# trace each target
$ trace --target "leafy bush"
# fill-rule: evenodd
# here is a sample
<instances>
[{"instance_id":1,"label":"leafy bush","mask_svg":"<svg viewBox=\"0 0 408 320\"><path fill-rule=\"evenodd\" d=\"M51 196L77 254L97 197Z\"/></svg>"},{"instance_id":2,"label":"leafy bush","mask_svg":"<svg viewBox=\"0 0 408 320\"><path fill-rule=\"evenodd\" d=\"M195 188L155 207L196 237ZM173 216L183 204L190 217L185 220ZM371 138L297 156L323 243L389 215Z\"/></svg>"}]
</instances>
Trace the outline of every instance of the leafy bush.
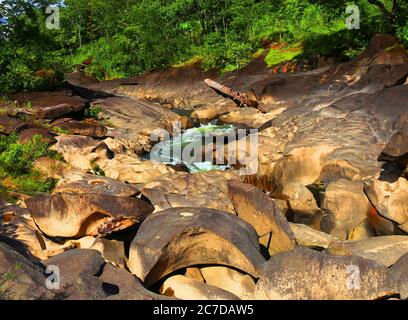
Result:
<instances>
[{"instance_id":1,"label":"leafy bush","mask_svg":"<svg viewBox=\"0 0 408 320\"><path fill-rule=\"evenodd\" d=\"M33 162L43 156L54 156L53 152L49 151L47 144L42 141L42 137L38 135L34 136L31 140L23 144L18 142L18 136L14 134L8 136L0 135L0 193L6 198L9 191L15 191L27 194L39 192L50 192L55 186L55 181L44 179L41 174L32 168Z\"/></svg>"},{"instance_id":2,"label":"leafy bush","mask_svg":"<svg viewBox=\"0 0 408 320\"><path fill-rule=\"evenodd\" d=\"M98 119L99 115L102 111L101 107L97 106L95 106L85 109L84 114L86 116L92 118Z\"/></svg>"}]
</instances>

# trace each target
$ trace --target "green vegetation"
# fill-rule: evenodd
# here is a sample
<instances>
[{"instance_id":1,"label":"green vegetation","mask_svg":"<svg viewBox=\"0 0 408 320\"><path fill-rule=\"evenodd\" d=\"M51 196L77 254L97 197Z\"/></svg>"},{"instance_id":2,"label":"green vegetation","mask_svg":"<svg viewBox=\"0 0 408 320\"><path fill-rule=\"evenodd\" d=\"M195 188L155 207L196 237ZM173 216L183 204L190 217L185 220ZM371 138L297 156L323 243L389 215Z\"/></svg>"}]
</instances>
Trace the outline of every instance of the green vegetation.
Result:
<instances>
[{"instance_id":1,"label":"green vegetation","mask_svg":"<svg viewBox=\"0 0 408 320\"><path fill-rule=\"evenodd\" d=\"M49 0L3 0L0 5L0 91L46 89L57 86L65 72L74 70L74 66L89 61L85 68L86 73L101 80L140 74L147 71L175 66L187 67L200 62L205 70L217 67L222 73L243 67L264 49L273 48L265 60L269 66L288 60L322 56L329 56L341 60L351 58L363 50L372 36L378 33L392 33L408 45L408 2L404 0L293 0L144 0L125 1L111 0L65 0L60 8L60 29L50 30L46 28L46 6L56 2ZM353 3L360 8L361 30L348 30L346 26L346 6Z\"/></svg>"},{"instance_id":2,"label":"green vegetation","mask_svg":"<svg viewBox=\"0 0 408 320\"><path fill-rule=\"evenodd\" d=\"M302 55L303 54L303 50L301 46L300 46L294 45L296 46L286 46L282 48L277 49L271 48L267 55L265 59L266 64L270 67L280 64L286 61L290 61L297 57Z\"/></svg>"},{"instance_id":3,"label":"green vegetation","mask_svg":"<svg viewBox=\"0 0 408 320\"><path fill-rule=\"evenodd\" d=\"M0 275L0 299L3 300L11 299L13 297L10 297L7 291L7 286L9 286L11 282L15 281L17 278L18 274L22 267L22 263L16 263L16 264L12 270L4 273Z\"/></svg>"},{"instance_id":4,"label":"green vegetation","mask_svg":"<svg viewBox=\"0 0 408 320\"><path fill-rule=\"evenodd\" d=\"M84 114L87 117L98 119L99 115L102 111L101 107L99 106L95 106L85 109Z\"/></svg>"},{"instance_id":5,"label":"green vegetation","mask_svg":"<svg viewBox=\"0 0 408 320\"><path fill-rule=\"evenodd\" d=\"M9 200L13 200L13 193L16 192L29 195L39 192L51 192L55 186L55 180L44 179L42 175L32 168L33 162L43 156L56 156L53 152L48 149L48 145L42 141L42 137L37 135L25 144L18 142L18 136L14 134L8 136L0 135L0 196Z\"/></svg>"}]
</instances>

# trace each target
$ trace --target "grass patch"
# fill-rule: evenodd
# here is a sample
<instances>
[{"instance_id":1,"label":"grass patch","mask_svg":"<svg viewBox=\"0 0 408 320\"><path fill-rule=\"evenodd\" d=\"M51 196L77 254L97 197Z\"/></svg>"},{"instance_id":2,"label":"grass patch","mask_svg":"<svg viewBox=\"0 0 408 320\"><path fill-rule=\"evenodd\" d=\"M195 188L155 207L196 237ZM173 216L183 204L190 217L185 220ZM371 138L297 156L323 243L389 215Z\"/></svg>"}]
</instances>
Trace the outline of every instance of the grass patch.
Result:
<instances>
[{"instance_id":1,"label":"grass patch","mask_svg":"<svg viewBox=\"0 0 408 320\"><path fill-rule=\"evenodd\" d=\"M271 48L265 59L265 61L268 67L272 67L280 64L286 62L290 61L301 55L302 55L303 51L302 47L299 45L289 45L291 46L287 46L280 48Z\"/></svg>"},{"instance_id":2,"label":"grass patch","mask_svg":"<svg viewBox=\"0 0 408 320\"><path fill-rule=\"evenodd\" d=\"M38 135L34 136L29 142L23 144L18 141L18 136L14 134L8 136L0 135L0 196L9 201L15 200L16 194L20 194L33 195L37 193L46 193L50 192L54 189L56 182L54 179L45 179L42 174L33 169L33 162L39 158L45 156L56 158L58 155L54 152L49 150L47 144L42 141L42 137Z\"/></svg>"},{"instance_id":3,"label":"grass patch","mask_svg":"<svg viewBox=\"0 0 408 320\"><path fill-rule=\"evenodd\" d=\"M172 65L174 66L171 67L176 68L187 68L192 67L196 65L202 64L204 59L202 56L195 56L190 59L186 61Z\"/></svg>"}]
</instances>

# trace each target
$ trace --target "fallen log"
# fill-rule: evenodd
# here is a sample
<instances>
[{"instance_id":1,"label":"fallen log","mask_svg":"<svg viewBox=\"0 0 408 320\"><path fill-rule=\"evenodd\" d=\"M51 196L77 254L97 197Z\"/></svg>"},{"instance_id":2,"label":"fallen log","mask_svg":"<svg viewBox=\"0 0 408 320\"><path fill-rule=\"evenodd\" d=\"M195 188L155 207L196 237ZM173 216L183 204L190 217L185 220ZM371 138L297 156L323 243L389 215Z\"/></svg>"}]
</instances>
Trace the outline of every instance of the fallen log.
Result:
<instances>
[{"instance_id":1,"label":"fallen log","mask_svg":"<svg viewBox=\"0 0 408 320\"><path fill-rule=\"evenodd\" d=\"M232 99L238 106L243 107L248 107L255 108L259 110L264 113L266 113L266 111L263 107L259 102L258 100L253 99L249 98L247 94L236 91L229 88L225 86L210 79L205 79L204 82L211 88L224 97L226 97Z\"/></svg>"}]
</instances>

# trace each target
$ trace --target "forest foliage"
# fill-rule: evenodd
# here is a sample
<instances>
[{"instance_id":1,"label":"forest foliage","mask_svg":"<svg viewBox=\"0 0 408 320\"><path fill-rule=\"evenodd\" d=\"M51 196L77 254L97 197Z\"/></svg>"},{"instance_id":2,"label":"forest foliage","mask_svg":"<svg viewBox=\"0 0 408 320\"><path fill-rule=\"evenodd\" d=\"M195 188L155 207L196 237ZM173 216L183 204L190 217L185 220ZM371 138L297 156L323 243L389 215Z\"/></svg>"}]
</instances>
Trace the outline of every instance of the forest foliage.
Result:
<instances>
[{"instance_id":1,"label":"forest foliage","mask_svg":"<svg viewBox=\"0 0 408 320\"><path fill-rule=\"evenodd\" d=\"M357 0L353 1L339 0L64 0L57 3L60 7L60 29L50 30L46 28L46 7L56 2L47 0L2 0L0 6L0 93L18 90L50 89L62 80L64 72L72 71L74 66L88 59L93 61L85 70L100 80L131 76L152 70L201 62L203 69L217 68L222 72L232 71L244 66L270 44L282 49L271 49L266 60L269 66L287 60L312 56L329 56L341 60L351 58L363 50L372 36L378 33L392 33L408 44L408 2L404 0ZM346 6L356 4L360 8L361 26L360 30L349 30L346 26Z\"/></svg>"}]
</instances>

